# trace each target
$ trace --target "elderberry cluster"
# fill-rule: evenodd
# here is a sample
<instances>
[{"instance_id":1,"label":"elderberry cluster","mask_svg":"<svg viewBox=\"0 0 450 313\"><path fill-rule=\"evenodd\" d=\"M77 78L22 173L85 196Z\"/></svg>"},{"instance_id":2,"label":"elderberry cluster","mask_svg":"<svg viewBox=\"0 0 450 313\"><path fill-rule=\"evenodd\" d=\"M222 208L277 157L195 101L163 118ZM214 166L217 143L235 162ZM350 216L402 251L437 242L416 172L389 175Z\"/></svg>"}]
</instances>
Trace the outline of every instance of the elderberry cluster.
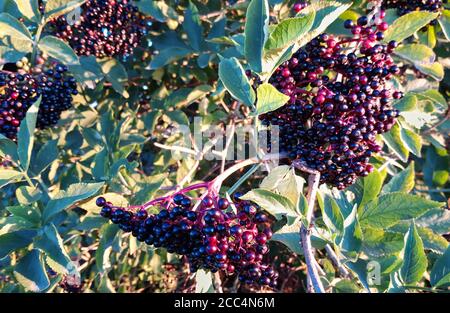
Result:
<instances>
[{"instance_id":1,"label":"elderberry cluster","mask_svg":"<svg viewBox=\"0 0 450 313\"><path fill-rule=\"evenodd\" d=\"M140 241L155 247L165 247L169 253L176 253L188 257L191 272L195 272L199 269L206 269L215 272L220 270L230 275L237 274L241 282L251 285L257 285L276 286L278 274L268 265L263 260L268 251L267 241L272 237L268 216L252 203L239 199L236 193L234 206L238 209L236 214L229 210L231 204L227 199L214 196L207 196L201 200L200 205L194 211L194 204L191 198L179 193L170 200L160 203L161 209L158 214L149 214L143 209L133 212L124 208L116 207L101 197L96 200L97 206L102 207L101 216L108 218L126 232L130 232Z\"/></svg>"},{"instance_id":2,"label":"elderberry cluster","mask_svg":"<svg viewBox=\"0 0 450 313\"><path fill-rule=\"evenodd\" d=\"M72 96L77 94L77 86L75 78L67 74L67 67L58 63L43 64L44 60L42 58L38 58L41 62L29 71L24 71L20 68L15 72L10 72L3 70L0 71L0 133L9 138L15 141L20 123L25 116L28 109L42 96L38 114L36 126L41 129L55 125L58 121L62 112L68 109L72 106Z\"/></svg>"},{"instance_id":3,"label":"elderberry cluster","mask_svg":"<svg viewBox=\"0 0 450 313\"><path fill-rule=\"evenodd\" d=\"M132 5L130 1L126 0L89 0L81 6L81 14L78 19L72 26L64 15L51 22L52 32L58 37L68 42L78 55L93 55L97 57L114 56L119 55L124 56L132 54L134 48L138 46L143 36L147 34L148 23L152 23L146 17L139 12L136 6Z\"/></svg>"},{"instance_id":4,"label":"elderberry cluster","mask_svg":"<svg viewBox=\"0 0 450 313\"><path fill-rule=\"evenodd\" d=\"M443 4L449 2L446 0L384 0L382 3L382 9L396 9L399 16L400 16L416 11L425 11L438 12L443 9ZM437 20L433 20L431 24L436 24Z\"/></svg>"},{"instance_id":5,"label":"elderberry cluster","mask_svg":"<svg viewBox=\"0 0 450 313\"><path fill-rule=\"evenodd\" d=\"M290 97L289 103L278 110L259 116L264 125L275 125L279 127L279 150L293 160L298 159L311 168L321 172L321 183L327 183L342 189L354 183L358 176L366 176L374 169L369 163L370 156L382 149L375 141L376 135L389 131L394 124L399 112L391 107L392 99L402 98L401 92L391 90L388 82L400 69L394 64L391 54L398 44L393 41L386 45L379 43L388 27L387 23L382 21L385 14L382 10L379 16L370 20L364 16L360 17L356 23L351 20L345 21L345 27L351 31L353 37L340 39L328 34L321 34L304 47L295 53L293 57L278 68L269 81L282 92Z\"/></svg>"}]
</instances>

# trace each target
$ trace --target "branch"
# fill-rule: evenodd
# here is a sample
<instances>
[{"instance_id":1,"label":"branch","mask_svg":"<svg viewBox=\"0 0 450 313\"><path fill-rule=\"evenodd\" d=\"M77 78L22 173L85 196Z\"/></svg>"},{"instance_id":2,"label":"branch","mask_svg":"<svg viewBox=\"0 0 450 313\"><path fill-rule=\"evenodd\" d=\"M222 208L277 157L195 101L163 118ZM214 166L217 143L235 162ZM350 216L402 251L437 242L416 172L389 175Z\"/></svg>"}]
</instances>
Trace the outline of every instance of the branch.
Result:
<instances>
[{"instance_id":1,"label":"branch","mask_svg":"<svg viewBox=\"0 0 450 313\"><path fill-rule=\"evenodd\" d=\"M308 167L301 161L297 160L293 162L293 166L298 169L309 174L308 181L308 191L307 195L308 209L306 216L307 228L302 222L300 231L301 243L304 252L307 269L308 290L311 292L324 293L324 288L320 278L316 264L318 264L314 257L314 250L311 243L311 226L316 196L320 180L320 172L319 172ZM311 284L313 288L308 288Z\"/></svg>"},{"instance_id":2,"label":"branch","mask_svg":"<svg viewBox=\"0 0 450 313\"><path fill-rule=\"evenodd\" d=\"M350 277L350 273L340 261L339 258L335 252L328 243L325 247L327 253L331 260L338 268L341 275L345 278L346 278Z\"/></svg>"}]
</instances>

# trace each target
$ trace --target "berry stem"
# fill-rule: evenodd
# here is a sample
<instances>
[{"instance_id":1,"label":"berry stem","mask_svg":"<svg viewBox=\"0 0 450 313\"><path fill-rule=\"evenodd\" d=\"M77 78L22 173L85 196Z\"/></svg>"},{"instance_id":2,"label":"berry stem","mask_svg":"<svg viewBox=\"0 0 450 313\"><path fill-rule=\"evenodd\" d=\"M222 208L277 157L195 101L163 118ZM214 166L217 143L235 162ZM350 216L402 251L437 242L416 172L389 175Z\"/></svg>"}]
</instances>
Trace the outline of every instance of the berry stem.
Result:
<instances>
[{"instance_id":1,"label":"berry stem","mask_svg":"<svg viewBox=\"0 0 450 313\"><path fill-rule=\"evenodd\" d=\"M314 206L320 179L320 172L312 169L308 167L298 160L293 162L293 166L298 169L309 174L308 181L308 191L307 196L308 206L308 210L305 217L307 222L308 227L305 227L302 222L300 230L301 243L304 252L307 269L308 282L310 282L313 287L310 292L325 293L324 288L319 275L314 256L314 250L311 243L311 230Z\"/></svg>"}]
</instances>

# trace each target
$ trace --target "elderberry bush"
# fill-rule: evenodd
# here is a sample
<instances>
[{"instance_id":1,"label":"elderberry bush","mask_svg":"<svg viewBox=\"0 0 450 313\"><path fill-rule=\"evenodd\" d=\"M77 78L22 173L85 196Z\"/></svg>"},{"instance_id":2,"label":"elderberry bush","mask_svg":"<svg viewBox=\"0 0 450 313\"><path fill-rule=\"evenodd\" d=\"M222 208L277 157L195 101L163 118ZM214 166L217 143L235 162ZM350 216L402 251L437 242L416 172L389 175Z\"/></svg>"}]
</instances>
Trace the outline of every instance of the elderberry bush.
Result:
<instances>
[{"instance_id":1,"label":"elderberry bush","mask_svg":"<svg viewBox=\"0 0 450 313\"><path fill-rule=\"evenodd\" d=\"M39 63L29 71L18 69L14 72L4 70L0 70L0 89L2 89L2 93L0 93L0 133L11 139L16 139L17 133L21 122L25 117L27 110L41 97L41 103L39 109L36 126L41 129L56 125L60 118L62 112L72 107L72 99L78 92L75 78L67 72L67 66L54 62L47 62L39 56Z\"/></svg>"},{"instance_id":2,"label":"elderberry bush","mask_svg":"<svg viewBox=\"0 0 450 313\"><path fill-rule=\"evenodd\" d=\"M101 209L101 216L108 218L126 232L130 232L140 241L157 248L162 247L166 248L169 253L176 253L188 257L191 272L195 272L199 269L207 269L213 272L222 271L229 275L237 274L241 282L251 285L264 285L276 287L278 274L268 265L263 261L269 250L267 243L272 235L268 216L257 206L249 201L239 200L239 194L235 194L235 202L231 204L227 199L214 196L207 196L202 199L200 204L196 209L193 199L179 192L172 197L159 203L160 209L159 213L149 215L145 209L134 211L126 208L116 207L106 201L103 197L97 198L96 203ZM237 210L237 214L229 210L232 204Z\"/></svg>"},{"instance_id":3,"label":"elderberry bush","mask_svg":"<svg viewBox=\"0 0 450 313\"><path fill-rule=\"evenodd\" d=\"M387 23L380 21L376 24L365 16L361 16L356 23L351 20L345 21L345 27L350 30L353 36L348 38L338 38L331 34L322 34L314 39L276 70L270 81L279 90L290 97L289 103L280 109L260 116L264 125L278 125L280 134L279 150L293 160L298 159L311 168L321 172L321 183L327 183L342 189L354 183L359 176L367 176L374 168L368 161L373 154L382 151L375 137L390 130L394 124L399 112L391 107L392 100L401 98L403 93L393 90L389 82L393 76L399 73L399 67L395 65L391 55L398 44L394 41L382 45L381 41L388 27ZM380 18L385 17L382 11Z\"/></svg>"},{"instance_id":4,"label":"elderberry bush","mask_svg":"<svg viewBox=\"0 0 450 313\"><path fill-rule=\"evenodd\" d=\"M68 42L78 55L92 55L97 57L114 56L126 56L132 54L134 49L138 46L142 39L147 33L147 28L151 25L151 21L139 12L136 6L127 0L88 0L85 4L81 6L81 16L73 24L69 22L65 16L61 16L50 23L51 31L58 37Z\"/></svg>"}]
</instances>

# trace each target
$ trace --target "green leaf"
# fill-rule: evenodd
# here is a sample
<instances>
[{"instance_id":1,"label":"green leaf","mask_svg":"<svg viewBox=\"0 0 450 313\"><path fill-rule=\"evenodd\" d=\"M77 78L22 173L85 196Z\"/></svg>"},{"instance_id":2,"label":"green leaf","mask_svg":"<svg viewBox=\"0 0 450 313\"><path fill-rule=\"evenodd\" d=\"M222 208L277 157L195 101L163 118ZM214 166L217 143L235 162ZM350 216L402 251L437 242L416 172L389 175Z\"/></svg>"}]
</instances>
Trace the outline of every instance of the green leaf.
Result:
<instances>
[{"instance_id":1,"label":"green leaf","mask_svg":"<svg viewBox=\"0 0 450 313\"><path fill-rule=\"evenodd\" d=\"M196 6L189 0L189 4L187 8L184 12L185 13L184 20L182 25L185 32L187 33L190 45L194 50L199 51L201 50L203 41L202 38L203 29L202 28L198 10Z\"/></svg>"},{"instance_id":2,"label":"green leaf","mask_svg":"<svg viewBox=\"0 0 450 313\"><path fill-rule=\"evenodd\" d=\"M385 43L393 40L400 42L409 37L422 28L438 17L439 13L434 13L426 11L416 11L404 15L395 20L389 27L385 34Z\"/></svg>"},{"instance_id":3,"label":"green leaf","mask_svg":"<svg viewBox=\"0 0 450 313\"><path fill-rule=\"evenodd\" d=\"M20 206L11 206L7 207L7 210L14 216L19 217L27 221L32 225L39 226L41 215L39 209L36 208L31 205L22 205ZM18 193L21 188L26 188L26 186L23 186L17 190L16 193ZM35 189L38 191L39 193L39 189Z\"/></svg>"},{"instance_id":4,"label":"green leaf","mask_svg":"<svg viewBox=\"0 0 450 313\"><path fill-rule=\"evenodd\" d=\"M325 224L332 233L337 235L341 234L344 230L344 218L341 212L340 208L335 199L326 193L320 192L318 195L318 202L320 207L322 211L322 218Z\"/></svg>"},{"instance_id":5,"label":"green leaf","mask_svg":"<svg viewBox=\"0 0 450 313\"><path fill-rule=\"evenodd\" d=\"M246 200L253 201L269 213L279 220L286 216L291 223L298 217L294 204L287 198L265 189L253 189L240 198Z\"/></svg>"},{"instance_id":6,"label":"green leaf","mask_svg":"<svg viewBox=\"0 0 450 313\"><path fill-rule=\"evenodd\" d=\"M30 163L31 153L33 148L34 142L34 134L38 112L41 101L41 95L38 100L29 108L26 114L26 118L21 122L18 134L18 155L21 167L24 171L28 170Z\"/></svg>"},{"instance_id":7,"label":"green leaf","mask_svg":"<svg viewBox=\"0 0 450 313\"><path fill-rule=\"evenodd\" d=\"M405 146L401 137L401 127L396 123L389 132L383 134L382 137L384 141L387 145L403 162L407 162L409 155L409 151Z\"/></svg>"},{"instance_id":8,"label":"green leaf","mask_svg":"<svg viewBox=\"0 0 450 313\"><path fill-rule=\"evenodd\" d=\"M444 204L438 202L429 200L416 195L400 193L396 192L382 195L368 203L360 213L359 219L363 227L367 227L384 228L392 226L403 220L407 220L421 216L428 210L434 208L440 207Z\"/></svg>"},{"instance_id":9,"label":"green leaf","mask_svg":"<svg viewBox=\"0 0 450 313\"><path fill-rule=\"evenodd\" d=\"M358 219L356 205L353 211L345 220L344 223L344 233L341 240L339 244L341 251L346 257L351 259L356 260L361 249L363 238L362 231Z\"/></svg>"},{"instance_id":10,"label":"green leaf","mask_svg":"<svg viewBox=\"0 0 450 313\"><path fill-rule=\"evenodd\" d=\"M109 256L111 252L112 246L117 233L119 230L118 226L113 224L105 224L100 231L100 242L97 250L95 256L97 270L101 273L105 273L109 269L110 265Z\"/></svg>"},{"instance_id":11,"label":"green leaf","mask_svg":"<svg viewBox=\"0 0 450 313\"><path fill-rule=\"evenodd\" d=\"M58 158L59 151L57 145L58 141L56 140L49 140L41 147L35 158L31 168L34 173L38 174L45 170L46 168Z\"/></svg>"},{"instance_id":12,"label":"green leaf","mask_svg":"<svg viewBox=\"0 0 450 313\"><path fill-rule=\"evenodd\" d=\"M383 177L377 169L373 169L375 170L367 176L368 177L363 178L363 195L360 203L359 204L358 209L362 208L368 203L377 197L381 190L383 182Z\"/></svg>"},{"instance_id":13,"label":"green leaf","mask_svg":"<svg viewBox=\"0 0 450 313\"><path fill-rule=\"evenodd\" d=\"M431 64L424 64L416 65L417 68L423 73L430 76L436 80L440 81L443 80L445 74L444 72L444 68L442 64L438 62L435 62Z\"/></svg>"},{"instance_id":14,"label":"green leaf","mask_svg":"<svg viewBox=\"0 0 450 313\"><path fill-rule=\"evenodd\" d=\"M284 105L289 101L290 97L280 92L274 87L268 83L264 83L258 87L257 92L257 109L255 113L257 115L259 115L276 110Z\"/></svg>"},{"instance_id":15,"label":"green leaf","mask_svg":"<svg viewBox=\"0 0 450 313\"><path fill-rule=\"evenodd\" d=\"M42 250L45 254L46 261L49 266L56 272L60 274L69 275L78 275L78 271L65 250L62 240L56 228L53 224L49 224L51 225L45 227L42 236L35 239L35 248Z\"/></svg>"},{"instance_id":16,"label":"green leaf","mask_svg":"<svg viewBox=\"0 0 450 313\"><path fill-rule=\"evenodd\" d=\"M31 53L32 36L24 24L9 14L7 13L0 13L0 38L5 37L3 36L8 36L22 40L26 42L29 42L30 46L30 51Z\"/></svg>"},{"instance_id":17,"label":"green leaf","mask_svg":"<svg viewBox=\"0 0 450 313\"><path fill-rule=\"evenodd\" d=\"M46 0L45 11L45 17L47 21L68 13L73 11L82 5L87 0L48 0L47 2Z\"/></svg>"},{"instance_id":18,"label":"green leaf","mask_svg":"<svg viewBox=\"0 0 450 313\"><path fill-rule=\"evenodd\" d=\"M36 231L28 230L21 230L17 231L11 232L1 235L0 236L0 260L4 258L11 253L16 250L24 248L31 244L35 235L36 235Z\"/></svg>"},{"instance_id":19,"label":"green leaf","mask_svg":"<svg viewBox=\"0 0 450 313\"><path fill-rule=\"evenodd\" d=\"M78 202L94 195L103 187L104 183L100 182L101 183L78 183L70 185L66 191L61 191L48 202L43 212L43 217L44 221L48 221L51 217Z\"/></svg>"},{"instance_id":20,"label":"green leaf","mask_svg":"<svg viewBox=\"0 0 450 313\"><path fill-rule=\"evenodd\" d=\"M168 64L178 60L194 52L190 48L182 47L172 47L170 48L164 49L159 52L159 54L153 57L149 65L149 69L153 70L158 69Z\"/></svg>"},{"instance_id":21,"label":"green leaf","mask_svg":"<svg viewBox=\"0 0 450 313\"><path fill-rule=\"evenodd\" d=\"M211 86L207 85L201 85L194 88L181 88L171 93L166 99L164 105L167 108L178 108L185 107L202 98L206 96L212 90Z\"/></svg>"},{"instance_id":22,"label":"green leaf","mask_svg":"<svg viewBox=\"0 0 450 313\"><path fill-rule=\"evenodd\" d=\"M417 134L413 131L402 127L401 130L401 138L406 148L415 155L421 158L422 140L421 136Z\"/></svg>"},{"instance_id":23,"label":"green leaf","mask_svg":"<svg viewBox=\"0 0 450 313\"><path fill-rule=\"evenodd\" d=\"M277 188L278 192L283 196L289 199L294 205L298 204L300 196L302 196L303 188L305 181L302 177L295 174L295 170L292 168L286 175L283 180L280 181Z\"/></svg>"},{"instance_id":24,"label":"green leaf","mask_svg":"<svg viewBox=\"0 0 450 313\"><path fill-rule=\"evenodd\" d=\"M106 78L111 84L114 90L127 99L129 96L128 92L125 90L124 85L128 80L128 75L126 70L120 62L115 59L106 59L100 62L102 70L106 77Z\"/></svg>"},{"instance_id":25,"label":"green leaf","mask_svg":"<svg viewBox=\"0 0 450 313\"><path fill-rule=\"evenodd\" d=\"M1 169L0 174L0 188L14 182L20 181L23 177L23 173L12 169Z\"/></svg>"},{"instance_id":26,"label":"green leaf","mask_svg":"<svg viewBox=\"0 0 450 313\"><path fill-rule=\"evenodd\" d=\"M37 250L33 249L23 257L22 257L17 265L14 270L14 274L18 282L22 285L28 290L34 292L40 292L44 290L49 287L50 283L48 276L46 272L44 264L41 253Z\"/></svg>"},{"instance_id":27,"label":"green leaf","mask_svg":"<svg viewBox=\"0 0 450 313\"><path fill-rule=\"evenodd\" d=\"M395 54L411 62L415 65L416 64L421 64L425 63L430 64L434 63L436 59L436 56L434 52L430 47L420 44L406 44L400 46L395 50Z\"/></svg>"},{"instance_id":28,"label":"green leaf","mask_svg":"<svg viewBox=\"0 0 450 313\"><path fill-rule=\"evenodd\" d=\"M0 134L0 157L4 157L2 158L8 157L12 160L16 162L18 161L17 146L13 141Z\"/></svg>"},{"instance_id":29,"label":"green leaf","mask_svg":"<svg viewBox=\"0 0 450 313\"><path fill-rule=\"evenodd\" d=\"M245 26L245 38L244 51L246 59L252 70L258 73L262 72L263 68L262 59L263 59L264 47L268 36L269 16L269 6L267 0L252 0L249 5L247 10Z\"/></svg>"},{"instance_id":30,"label":"green leaf","mask_svg":"<svg viewBox=\"0 0 450 313\"><path fill-rule=\"evenodd\" d=\"M283 244L287 247L293 252L299 255L303 255L303 250L300 243L300 228L298 224L292 225L286 225L281 228L274 233L271 240L279 242ZM317 249L324 249L327 242L317 236L313 233L311 237L311 242L313 247Z\"/></svg>"},{"instance_id":31,"label":"green leaf","mask_svg":"<svg viewBox=\"0 0 450 313\"><path fill-rule=\"evenodd\" d=\"M291 170L290 166L286 165L283 165L276 167L270 171L270 172L263 180L260 185L260 188L273 191L277 190L278 186L284 178Z\"/></svg>"},{"instance_id":32,"label":"green leaf","mask_svg":"<svg viewBox=\"0 0 450 313\"><path fill-rule=\"evenodd\" d=\"M412 94L408 93L401 99L395 102L394 105L395 108L402 112L405 111L412 111L416 109L417 109L418 100L416 96Z\"/></svg>"},{"instance_id":33,"label":"green leaf","mask_svg":"<svg viewBox=\"0 0 450 313\"><path fill-rule=\"evenodd\" d=\"M431 271L430 276L430 282L433 287L448 287L450 284L450 247L448 247L446 251L435 263Z\"/></svg>"},{"instance_id":34,"label":"green leaf","mask_svg":"<svg viewBox=\"0 0 450 313\"><path fill-rule=\"evenodd\" d=\"M450 10L443 10L441 13L440 18L439 16L438 21L445 36L447 40L450 40Z\"/></svg>"},{"instance_id":35,"label":"green leaf","mask_svg":"<svg viewBox=\"0 0 450 313\"><path fill-rule=\"evenodd\" d=\"M394 175L388 183L383 186L382 192L384 193L401 192L408 193L414 188L415 180L414 162L411 162L409 166L404 170Z\"/></svg>"},{"instance_id":36,"label":"green leaf","mask_svg":"<svg viewBox=\"0 0 450 313\"><path fill-rule=\"evenodd\" d=\"M317 1L311 4L299 13L303 15L311 14L311 12L315 12L315 17L314 22L309 32L303 36L300 40L296 45L294 50L297 50L326 30L333 22L339 18L339 16L349 9L351 7L351 3L343 3L336 1Z\"/></svg>"},{"instance_id":37,"label":"green leaf","mask_svg":"<svg viewBox=\"0 0 450 313\"><path fill-rule=\"evenodd\" d=\"M408 231L405 236L404 243L404 248L402 252L403 263L400 269L400 277L403 283L407 285L411 285L417 283L422 277L422 276L426 270L428 264L426 255L424 249L422 240L419 235L416 228L414 223L412 223Z\"/></svg>"},{"instance_id":38,"label":"green leaf","mask_svg":"<svg viewBox=\"0 0 450 313\"><path fill-rule=\"evenodd\" d=\"M59 61L65 65L77 65L81 63L78 57L70 46L59 38L49 35L41 39L38 44L39 49L47 53L51 57Z\"/></svg>"},{"instance_id":39,"label":"green leaf","mask_svg":"<svg viewBox=\"0 0 450 313\"><path fill-rule=\"evenodd\" d=\"M296 43L310 30L314 22L315 14L316 12L312 11L303 16L285 19L276 25L275 29L271 32L265 46L266 53L271 53L270 50L283 50Z\"/></svg>"},{"instance_id":40,"label":"green leaf","mask_svg":"<svg viewBox=\"0 0 450 313\"><path fill-rule=\"evenodd\" d=\"M38 22L40 19L40 13L39 9L38 0L16 0L16 3L19 10L22 14L22 15L31 21Z\"/></svg>"},{"instance_id":41,"label":"green leaf","mask_svg":"<svg viewBox=\"0 0 450 313\"><path fill-rule=\"evenodd\" d=\"M233 57L228 59L222 58L219 64L219 77L225 87L233 97L251 108L253 106L256 99L255 93L250 84L248 79L245 74L244 70L239 62L236 58Z\"/></svg>"},{"instance_id":42,"label":"green leaf","mask_svg":"<svg viewBox=\"0 0 450 313\"><path fill-rule=\"evenodd\" d=\"M135 2L135 4L139 9L141 12L154 18L158 21L161 22L165 22L169 16L170 15L176 14L164 1L146 0L141 0L137 2Z\"/></svg>"}]
</instances>

